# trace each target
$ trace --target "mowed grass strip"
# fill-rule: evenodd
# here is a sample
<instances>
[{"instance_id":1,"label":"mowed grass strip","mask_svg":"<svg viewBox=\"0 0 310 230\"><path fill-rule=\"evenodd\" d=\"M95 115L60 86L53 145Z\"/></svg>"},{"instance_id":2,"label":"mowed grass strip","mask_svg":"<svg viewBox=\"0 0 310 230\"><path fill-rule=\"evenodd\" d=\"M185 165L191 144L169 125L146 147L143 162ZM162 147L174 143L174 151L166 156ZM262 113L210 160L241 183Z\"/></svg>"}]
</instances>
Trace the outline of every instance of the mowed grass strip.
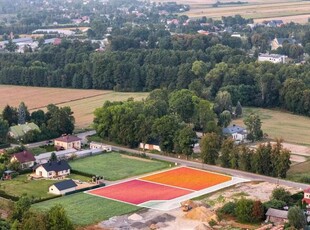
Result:
<instances>
[{"instance_id":1,"label":"mowed grass strip","mask_svg":"<svg viewBox=\"0 0 310 230\"><path fill-rule=\"evenodd\" d=\"M103 220L109 219L111 217L125 214L135 212L141 209L140 207L119 202L102 198L87 194L82 193L75 194L66 196L46 201L32 205L32 210L39 211L48 211L52 207L57 204L59 204L63 206L71 221L76 225L83 226L97 223Z\"/></svg>"},{"instance_id":2,"label":"mowed grass strip","mask_svg":"<svg viewBox=\"0 0 310 230\"><path fill-rule=\"evenodd\" d=\"M131 157L114 152L111 152L76 160L69 162L72 169L91 174L103 176L105 180L113 181L131 177L163 169L168 167L170 163L153 160L150 160L142 158L135 157Z\"/></svg>"},{"instance_id":3,"label":"mowed grass strip","mask_svg":"<svg viewBox=\"0 0 310 230\"><path fill-rule=\"evenodd\" d=\"M274 110L257 108L243 108L243 118L238 119L232 121L232 124L236 124L244 126L243 119L249 114L253 112L258 114L260 116L262 123L262 129L264 133L268 134L269 137L273 139L276 138L283 138L285 142L293 143L295 144L310 145L310 138L309 140L310 132L310 118L308 117L297 115L287 112L283 112L278 110Z\"/></svg>"}]
</instances>

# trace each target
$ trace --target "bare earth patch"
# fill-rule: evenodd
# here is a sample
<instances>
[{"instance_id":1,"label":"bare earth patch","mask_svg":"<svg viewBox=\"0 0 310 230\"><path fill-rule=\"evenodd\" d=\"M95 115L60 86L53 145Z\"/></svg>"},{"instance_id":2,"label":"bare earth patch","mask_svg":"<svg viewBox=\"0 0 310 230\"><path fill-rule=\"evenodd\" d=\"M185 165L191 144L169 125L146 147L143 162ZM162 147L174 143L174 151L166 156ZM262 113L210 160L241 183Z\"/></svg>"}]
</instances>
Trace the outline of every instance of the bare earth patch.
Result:
<instances>
[{"instance_id":1,"label":"bare earth patch","mask_svg":"<svg viewBox=\"0 0 310 230\"><path fill-rule=\"evenodd\" d=\"M146 162L152 162L152 160L138 157L126 155L121 154L121 157L124 158L133 159Z\"/></svg>"}]
</instances>

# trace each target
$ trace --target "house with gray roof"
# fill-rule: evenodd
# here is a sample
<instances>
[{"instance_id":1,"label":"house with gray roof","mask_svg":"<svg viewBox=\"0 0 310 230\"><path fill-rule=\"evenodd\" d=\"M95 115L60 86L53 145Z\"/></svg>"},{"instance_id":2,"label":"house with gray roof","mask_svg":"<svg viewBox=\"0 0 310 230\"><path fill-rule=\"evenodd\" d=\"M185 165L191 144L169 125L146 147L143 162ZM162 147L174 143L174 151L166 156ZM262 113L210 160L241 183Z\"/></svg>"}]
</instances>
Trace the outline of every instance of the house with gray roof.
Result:
<instances>
[{"instance_id":1,"label":"house with gray roof","mask_svg":"<svg viewBox=\"0 0 310 230\"><path fill-rule=\"evenodd\" d=\"M66 180L56 183L49 187L49 193L55 194L58 195L63 195L69 192L75 191L77 186L77 184L71 179L67 180Z\"/></svg>"},{"instance_id":2,"label":"house with gray roof","mask_svg":"<svg viewBox=\"0 0 310 230\"><path fill-rule=\"evenodd\" d=\"M51 178L64 177L70 174L71 167L70 166L67 162L68 161L61 160L60 161L48 162L44 164L39 165L35 167L35 172L36 176L41 177L47 178Z\"/></svg>"},{"instance_id":3,"label":"house with gray roof","mask_svg":"<svg viewBox=\"0 0 310 230\"><path fill-rule=\"evenodd\" d=\"M288 211L284 210L275 209L273 208L269 208L266 214L266 222L270 222L276 224L283 224L287 222L288 222Z\"/></svg>"},{"instance_id":4,"label":"house with gray roof","mask_svg":"<svg viewBox=\"0 0 310 230\"><path fill-rule=\"evenodd\" d=\"M240 126L233 124L232 126L228 126L228 127L222 129L222 131L223 135L227 137L231 137L238 143L243 142L247 137L247 130L244 128Z\"/></svg>"}]
</instances>

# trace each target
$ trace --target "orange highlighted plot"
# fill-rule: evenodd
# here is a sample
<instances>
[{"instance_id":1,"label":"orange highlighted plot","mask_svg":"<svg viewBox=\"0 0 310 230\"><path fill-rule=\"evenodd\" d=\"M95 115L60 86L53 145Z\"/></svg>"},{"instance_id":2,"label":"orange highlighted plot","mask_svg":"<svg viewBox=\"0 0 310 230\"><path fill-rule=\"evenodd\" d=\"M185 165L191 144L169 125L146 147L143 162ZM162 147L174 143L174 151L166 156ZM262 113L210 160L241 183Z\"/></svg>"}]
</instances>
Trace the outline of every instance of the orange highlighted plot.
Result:
<instances>
[{"instance_id":1,"label":"orange highlighted plot","mask_svg":"<svg viewBox=\"0 0 310 230\"><path fill-rule=\"evenodd\" d=\"M230 181L232 178L229 176L224 175L190 168L185 167L181 167L176 169L140 178L139 179L141 180L158 183L166 185L175 186L180 188L184 188L192 190L199 190L203 189L225 182Z\"/></svg>"}]
</instances>

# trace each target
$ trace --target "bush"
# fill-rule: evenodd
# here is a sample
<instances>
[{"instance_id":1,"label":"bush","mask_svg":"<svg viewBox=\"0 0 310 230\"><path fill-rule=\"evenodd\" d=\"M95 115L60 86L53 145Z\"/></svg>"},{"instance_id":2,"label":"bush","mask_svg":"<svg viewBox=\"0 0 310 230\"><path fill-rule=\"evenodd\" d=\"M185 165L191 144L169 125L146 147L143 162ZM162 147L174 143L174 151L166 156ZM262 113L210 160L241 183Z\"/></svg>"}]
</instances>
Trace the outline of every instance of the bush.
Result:
<instances>
[{"instance_id":1,"label":"bush","mask_svg":"<svg viewBox=\"0 0 310 230\"><path fill-rule=\"evenodd\" d=\"M95 175L88 173L84 172L72 169L71 168L71 173L79 175L89 177L91 178Z\"/></svg>"},{"instance_id":2,"label":"bush","mask_svg":"<svg viewBox=\"0 0 310 230\"><path fill-rule=\"evenodd\" d=\"M286 206L286 203L282 201L274 199L273 199L269 201L268 201L263 204L265 210L268 210L269 208L282 209L283 209L284 206Z\"/></svg>"},{"instance_id":3,"label":"bush","mask_svg":"<svg viewBox=\"0 0 310 230\"><path fill-rule=\"evenodd\" d=\"M212 227L216 225L218 223L213 219L212 218L209 222L209 225Z\"/></svg>"},{"instance_id":4,"label":"bush","mask_svg":"<svg viewBox=\"0 0 310 230\"><path fill-rule=\"evenodd\" d=\"M230 202L226 203L221 209L220 207L220 210L223 214L230 215L234 216L235 215L235 211L236 205L234 202Z\"/></svg>"},{"instance_id":5,"label":"bush","mask_svg":"<svg viewBox=\"0 0 310 230\"><path fill-rule=\"evenodd\" d=\"M285 202L287 205L290 202L291 198L291 194L290 192L285 190L284 188L278 187L280 188L275 188L272 192L271 199L279 200Z\"/></svg>"}]
</instances>

